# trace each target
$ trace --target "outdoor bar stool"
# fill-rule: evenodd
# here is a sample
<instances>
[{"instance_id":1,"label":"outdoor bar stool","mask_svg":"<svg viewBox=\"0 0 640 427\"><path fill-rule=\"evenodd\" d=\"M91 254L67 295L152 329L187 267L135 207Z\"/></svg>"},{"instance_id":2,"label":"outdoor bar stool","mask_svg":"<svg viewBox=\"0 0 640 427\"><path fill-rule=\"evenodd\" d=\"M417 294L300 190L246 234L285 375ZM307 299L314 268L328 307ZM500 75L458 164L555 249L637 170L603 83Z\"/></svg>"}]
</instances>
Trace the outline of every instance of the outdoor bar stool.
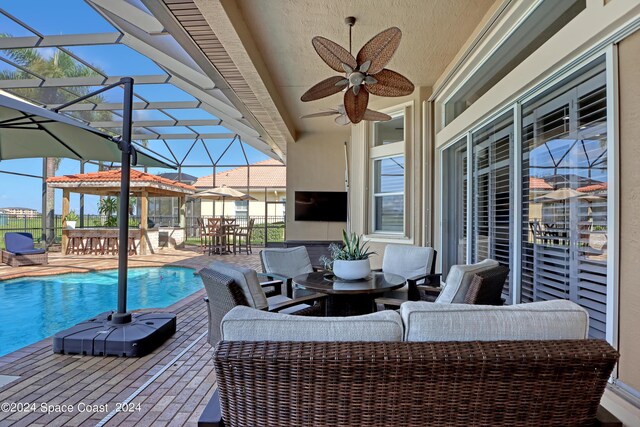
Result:
<instances>
[{"instance_id":1,"label":"outdoor bar stool","mask_svg":"<svg viewBox=\"0 0 640 427\"><path fill-rule=\"evenodd\" d=\"M69 243L66 250L66 254L83 254L85 249L84 246L84 242L83 237L79 236L74 236L70 238Z\"/></svg>"},{"instance_id":2,"label":"outdoor bar stool","mask_svg":"<svg viewBox=\"0 0 640 427\"><path fill-rule=\"evenodd\" d=\"M137 249L135 241L135 237L131 236L129 236L128 241L128 247L129 255L137 255Z\"/></svg>"},{"instance_id":3,"label":"outdoor bar stool","mask_svg":"<svg viewBox=\"0 0 640 427\"><path fill-rule=\"evenodd\" d=\"M118 238L113 236L110 236L106 238L105 243L103 247L103 252L110 255L117 255L118 253Z\"/></svg>"},{"instance_id":4,"label":"outdoor bar stool","mask_svg":"<svg viewBox=\"0 0 640 427\"><path fill-rule=\"evenodd\" d=\"M102 239L97 236L88 236L86 242L84 249L84 254L93 254L98 255L102 253Z\"/></svg>"}]
</instances>

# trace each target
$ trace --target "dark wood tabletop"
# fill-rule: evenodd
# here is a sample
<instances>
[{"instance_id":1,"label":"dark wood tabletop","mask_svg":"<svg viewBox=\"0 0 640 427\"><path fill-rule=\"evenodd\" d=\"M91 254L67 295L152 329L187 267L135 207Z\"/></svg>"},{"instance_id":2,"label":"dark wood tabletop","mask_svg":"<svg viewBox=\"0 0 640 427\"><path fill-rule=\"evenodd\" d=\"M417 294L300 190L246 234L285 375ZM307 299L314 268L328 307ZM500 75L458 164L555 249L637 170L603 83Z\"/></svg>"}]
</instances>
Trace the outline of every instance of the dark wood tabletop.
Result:
<instances>
[{"instance_id":1,"label":"dark wood tabletop","mask_svg":"<svg viewBox=\"0 0 640 427\"><path fill-rule=\"evenodd\" d=\"M313 290L322 293L336 295L373 294L378 294L402 287L406 280L401 276L393 274L380 272L371 272L368 278L355 281L349 281L338 278L331 273L323 272L313 272L300 275L293 278L293 282L306 289Z\"/></svg>"}]
</instances>

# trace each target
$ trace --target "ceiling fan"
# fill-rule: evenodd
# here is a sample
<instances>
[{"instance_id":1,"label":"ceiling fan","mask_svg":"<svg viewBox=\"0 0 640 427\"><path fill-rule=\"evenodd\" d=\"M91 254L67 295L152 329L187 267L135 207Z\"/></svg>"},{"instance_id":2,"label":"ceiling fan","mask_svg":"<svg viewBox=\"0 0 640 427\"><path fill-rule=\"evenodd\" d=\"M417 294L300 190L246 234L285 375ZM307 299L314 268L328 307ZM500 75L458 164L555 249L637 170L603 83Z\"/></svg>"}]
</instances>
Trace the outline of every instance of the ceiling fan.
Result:
<instances>
[{"instance_id":1,"label":"ceiling fan","mask_svg":"<svg viewBox=\"0 0 640 427\"><path fill-rule=\"evenodd\" d=\"M318 35L311 40L314 48L323 61L333 69L346 75L330 77L315 85L302 95L301 100L305 102L321 99L346 89L344 96L344 109L351 123L357 124L365 118L366 111L373 111L367 109L370 94L381 96L394 97L408 95L413 92L414 86L412 82L397 72L384 68L395 52L401 40L401 30L395 27L391 27L370 39L360 50L355 58L351 53L334 42ZM349 27L350 49L351 51L351 31L356 19L348 16L345 21Z\"/></svg>"},{"instance_id":2,"label":"ceiling fan","mask_svg":"<svg viewBox=\"0 0 640 427\"><path fill-rule=\"evenodd\" d=\"M301 118L311 118L328 116L337 115L337 116L334 120L336 124L344 126L350 124L351 121L347 115L345 109L344 105L340 104L336 109L330 109L326 111L301 116ZM366 109L364 114L362 120L373 121L386 121L391 120L391 116L377 111Z\"/></svg>"}]
</instances>

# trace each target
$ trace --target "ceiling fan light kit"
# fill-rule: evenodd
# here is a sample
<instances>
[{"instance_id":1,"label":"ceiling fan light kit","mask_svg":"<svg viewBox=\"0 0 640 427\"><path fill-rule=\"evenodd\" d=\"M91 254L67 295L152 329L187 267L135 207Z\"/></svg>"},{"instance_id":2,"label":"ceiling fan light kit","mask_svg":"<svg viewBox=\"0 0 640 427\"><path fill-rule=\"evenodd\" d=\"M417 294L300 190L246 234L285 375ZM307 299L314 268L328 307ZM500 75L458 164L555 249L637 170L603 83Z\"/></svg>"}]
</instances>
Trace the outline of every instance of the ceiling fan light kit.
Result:
<instances>
[{"instance_id":1,"label":"ceiling fan light kit","mask_svg":"<svg viewBox=\"0 0 640 427\"><path fill-rule=\"evenodd\" d=\"M325 79L312 87L302 95L301 100L305 102L321 99L345 90L343 104L336 110L308 115L302 118L339 114L336 123L341 124L358 123L363 120L383 121L392 119L387 115L367 108L370 94L379 96L394 97L409 95L413 92L414 86L412 82L397 72L384 68L390 60L399 45L402 33L397 27L392 27L376 35L363 46L355 57L348 51L336 43L324 37L317 36L312 39L312 45L320 57L330 68L344 74ZM346 17L345 22L349 27L350 47L351 51L351 29L356 21L354 17ZM339 117L346 114L348 121ZM341 113L340 107L344 109Z\"/></svg>"}]
</instances>

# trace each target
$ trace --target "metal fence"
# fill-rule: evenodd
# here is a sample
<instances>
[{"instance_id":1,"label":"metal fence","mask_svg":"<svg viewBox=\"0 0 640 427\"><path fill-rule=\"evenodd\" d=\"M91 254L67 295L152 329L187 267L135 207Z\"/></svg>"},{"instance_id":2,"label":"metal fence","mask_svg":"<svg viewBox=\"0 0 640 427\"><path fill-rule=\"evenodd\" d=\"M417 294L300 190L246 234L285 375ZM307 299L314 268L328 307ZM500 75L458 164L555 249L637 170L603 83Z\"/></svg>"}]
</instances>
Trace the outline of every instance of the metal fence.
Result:
<instances>
[{"instance_id":1,"label":"metal fence","mask_svg":"<svg viewBox=\"0 0 640 427\"><path fill-rule=\"evenodd\" d=\"M237 216L225 216L225 218L233 218L240 227L246 227L251 218L254 222L251 239L252 244L265 246L275 243L283 243L285 239L285 216ZM195 243L199 244L200 240L200 231L197 221L198 217L186 217L187 238L189 243ZM213 216L202 216L201 218L205 220L209 218L213 218Z\"/></svg>"},{"instance_id":2,"label":"metal fence","mask_svg":"<svg viewBox=\"0 0 640 427\"><path fill-rule=\"evenodd\" d=\"M284 243L285 225L285 216L280 216L240 216L235 218L238 225L242 227L246 227L250 219L255 219L251 242L255 245L266 245L272 243ZM36 242L41 244L43 240L42 229L42 215L14 215L0 214L0 247L4 249L4 233L9 232L28 232L32 234ZM186 217L186 223L187 243L199 244L200 236L196 217ZM102 227L107 217L100 215L83 215L83 221L78 221L76 227ZM179 218L172 216L150 216L149 218L156 226L179 227ZM54 215L52 235L54 236L53 244L60 243L62 234L62 215ZM139 226L141 218L133 216L129 219L130 226ZM204 220L213 216L203 216ZM232 215L225 218L234 218Z\"/></svg>"}]
</instances>

